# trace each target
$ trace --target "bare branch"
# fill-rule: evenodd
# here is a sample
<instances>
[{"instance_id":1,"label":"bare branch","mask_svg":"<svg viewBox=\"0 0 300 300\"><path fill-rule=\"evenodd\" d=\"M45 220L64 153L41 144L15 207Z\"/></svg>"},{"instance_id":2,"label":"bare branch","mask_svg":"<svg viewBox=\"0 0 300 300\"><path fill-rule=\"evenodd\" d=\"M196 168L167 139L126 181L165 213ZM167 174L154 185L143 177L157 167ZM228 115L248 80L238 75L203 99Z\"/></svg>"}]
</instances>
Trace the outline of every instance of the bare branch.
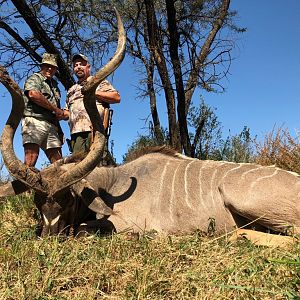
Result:
<instances>
[{"instance_id":1,"label":"bare branch","mask_svg":"<svg viewBox=\"0 0 300 300\"><path fill-rule=\"evenodd\" d=\"M67 65L61 56L58 50L53 43L42 27L37 21L35 16L31 9L24 0L12 0L12 2L15 6L20 14L21 14L28 25L36 37L47 52L52 53L57 55L57 58L59 69L60 74L57 75L59 79L65 87L67 89L74 84L74 80Z\"/></svg>"}]
</instances>

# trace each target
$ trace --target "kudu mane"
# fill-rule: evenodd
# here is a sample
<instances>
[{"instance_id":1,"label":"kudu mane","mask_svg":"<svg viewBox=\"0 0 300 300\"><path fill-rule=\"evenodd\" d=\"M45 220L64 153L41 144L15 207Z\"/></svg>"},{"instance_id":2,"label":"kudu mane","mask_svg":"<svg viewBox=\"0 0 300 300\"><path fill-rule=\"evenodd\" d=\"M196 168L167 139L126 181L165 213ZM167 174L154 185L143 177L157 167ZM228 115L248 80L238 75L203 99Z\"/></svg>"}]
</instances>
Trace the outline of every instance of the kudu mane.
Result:
<instances>
[{"instance_id":1,"label":"kudu mane","mask_svg":"<svg viewBox=\"0 0 300 300\"><path fill-rule=\"evenodd\" d=\"M163 146L151 146L141 147L129 153L126 157L126 163L133 161L142 156L153 153L159 153L165 155L182 159L191 159L187 157L186 157L178 152L174 149L169 146L165 145L161 145Z\"/></svg>"}]
</instances>

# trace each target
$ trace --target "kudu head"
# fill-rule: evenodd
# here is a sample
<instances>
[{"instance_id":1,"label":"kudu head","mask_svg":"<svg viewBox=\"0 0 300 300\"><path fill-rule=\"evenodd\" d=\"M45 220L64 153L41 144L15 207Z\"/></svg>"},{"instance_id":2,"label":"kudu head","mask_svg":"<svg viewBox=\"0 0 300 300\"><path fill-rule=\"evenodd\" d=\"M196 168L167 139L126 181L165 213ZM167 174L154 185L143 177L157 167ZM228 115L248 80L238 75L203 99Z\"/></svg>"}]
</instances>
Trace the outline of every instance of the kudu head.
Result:
<instances>
[{"instance_id":1,"label":"kudu head","mask_svg":"<svg viewBox=\"0 0 300 300\"><path fill-rule=\"evenodd\" d=\"M125 51L126 38L125 31L119 14L116 10L118 29L118 44L117 49L112 59L85 84L82 89L84 96L84 104L92 123L94 132L93 143L89 153L80 162L69 164L70 157L64 158L41 170L28 167L17 158L13 148L13 139L17 128L23 115L24 107L24 102L21 90L17 84L10 77L4 67L0 66L0 82L5 86L12 96L12 109L3 131L1 139L1 150L4 163L9 172L16 180L3 187L0 191L0 196L16 194L32 188L35 192L35 202L42 215L43 227L41 235L52 234L57 234L73 223L76 218L80 221L81 218L75 214L82 211L84 205L87 210L91 209L96 213L104 215L111 213L111 209L104 204L91 187L84 179L98 164L102 156L105 143L104 129L96 106L95 93L97 86L119 66L124 57ZM87 189L91 190L88 198L81 199L81 193Z\"/></svg>"}]
</instances>

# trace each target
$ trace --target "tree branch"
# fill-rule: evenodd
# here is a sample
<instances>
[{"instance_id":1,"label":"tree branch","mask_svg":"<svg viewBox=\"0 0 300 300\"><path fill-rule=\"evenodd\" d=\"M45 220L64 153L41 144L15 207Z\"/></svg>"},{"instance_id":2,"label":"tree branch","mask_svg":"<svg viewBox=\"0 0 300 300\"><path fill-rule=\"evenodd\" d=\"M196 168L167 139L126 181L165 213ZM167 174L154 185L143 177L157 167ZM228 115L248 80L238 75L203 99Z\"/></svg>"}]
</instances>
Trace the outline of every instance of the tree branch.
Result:
<instances>
[{"instance_id":1,"label":"tree branch","mask_svg":"<svg viewBox=\"0 0 300 300\"><path fill-rule=\"evenodd\" d=\"M194 67L191 71L186 87L185 91L186 97L186 107L188 111L194 91L198 83L198 75L206 59L210 52L210 48L214 40L216 35L222 26L227 15L230 3L230 0L223 0L221 5L220 12L218 16L213 23L213 26L208 36L203 45L199 54L196 58L194 63Z\"/></svg>"},{"instance_id":2,"label":"tree branch","mask_svg":"<svg viewBox=\"0 0 300 300\"><path fill-rule=\"evenodd\" d=\"M4 29L7 33L23 47L29 54L32 58L39 62L41 62L42 59L40 55L33 50L29 45L17 32L12 29L9 25L2 21L0 21L0 28Z\"/></svg>"},{"instance_id":3,"label":"tree branch","mask_svg":"<svg viewBox=\"0 0 300 300\"><path fill-rule=\"evenodd\" d=\"M60 73L57 76L66 89L68 89L74 84L74 80L70 72L68 65L64 61L51 39L41 25L37 20L31 9L24 0L12 0L12 2L32 31L37 40L38 40L46 51L57 55L57 60Z\"/></svg>"},{"instance_id":4,"label":"tree branch","mask_svg":"<svg viewBox=\"0 0 300 300\"><path fill-rule=\"evenodd\" d=\"M163 52L162 46L161 35L159 35L157 22L154 5L153 1L149 0L144 0L146 10L147 28L148 32L150 49L149 49L152 53L156 63L156 66L162 82L166 98L167 108L168 112L169 128L170 140L171 146L175 149L179 151L181 150L179 139L179 133L178 126L176 121L175 104L175 100L171 82L169 76L165 58Z\"/></svg>"}]
</instances>

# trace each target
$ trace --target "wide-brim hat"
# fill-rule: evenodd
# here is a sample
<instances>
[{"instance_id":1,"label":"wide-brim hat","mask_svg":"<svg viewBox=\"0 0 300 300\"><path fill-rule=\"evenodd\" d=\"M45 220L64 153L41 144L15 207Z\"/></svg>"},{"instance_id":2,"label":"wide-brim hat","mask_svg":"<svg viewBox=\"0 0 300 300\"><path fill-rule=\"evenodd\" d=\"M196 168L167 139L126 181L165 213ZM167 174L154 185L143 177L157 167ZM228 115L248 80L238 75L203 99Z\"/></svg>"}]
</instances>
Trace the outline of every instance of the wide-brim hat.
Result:
<instances>
[{"instance_id":1,"label":"wide-brim hat","mask_svg":"<svg viewBox=\"0 0 300 300\"><path fill-rule=\"evenodd\" d=\"M73 62L77 59L82 59L86 61L88 64L89 62L88 58L83 54L79 53L77 54L75 54L72 58L72 62Z\"/></svg>"},{"instance_id":2,"label":"wide-brim hat","mask_svg":"<svg viewBox=\"0 0 300 300\"><path fill-rule=\"evenodd\" d=\"M45 53L44 52L42 60L41 65L43 64L47 64L55 67L58 67L57 62L57 58L55 54Z\"/></svg>"}]
</instances>

